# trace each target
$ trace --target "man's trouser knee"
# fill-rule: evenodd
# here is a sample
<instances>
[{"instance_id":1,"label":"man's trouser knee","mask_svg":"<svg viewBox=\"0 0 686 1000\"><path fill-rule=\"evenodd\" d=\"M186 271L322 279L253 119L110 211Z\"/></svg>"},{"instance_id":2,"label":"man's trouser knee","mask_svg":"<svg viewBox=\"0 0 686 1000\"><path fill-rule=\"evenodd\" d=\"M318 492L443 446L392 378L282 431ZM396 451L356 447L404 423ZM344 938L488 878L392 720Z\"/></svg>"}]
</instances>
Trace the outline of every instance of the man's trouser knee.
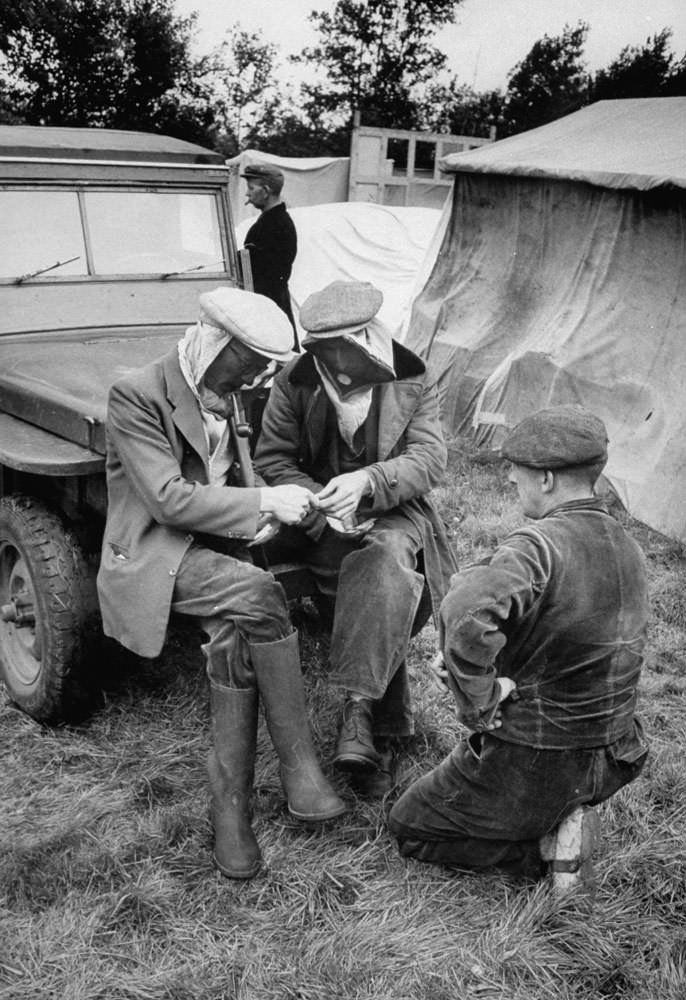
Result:
<instances>
[{"instance_id":1,"label":"man's trouser knee","mask_svg":"<svg viewBox=\"0 0 686 1000\"><path fill-rule=\"evenodd\" d=\"M215 680L233 687L250 687L255 683L249 655L249 644L277 641L292 632L284 590L271 574L253 565L247 552L237 555L226 555L201 546L193 545L186 554L177 571L172 612L196 617L210 638L202 648L206 657L208 673Z\"/></svg>"},{"instance_id":2,"label":"man's trouser knee","mask_svg":"<svg viewBox=\"0 0 686 1000\"><path fill-rule=\"evenodd\" d=\"M537 848L538 840L555 826L578 805L603 801L639 774L642 762L623 760L616 754L622 740L610 747L566 750L539 750L505 742L489 734L479 736L472 735L435 769L410 786L393 808L389 816L389 829L398 841L401 852L418 860L474 868L496 865L510 866L519 860L523 864Z\"/></svg>"}]
</instances>

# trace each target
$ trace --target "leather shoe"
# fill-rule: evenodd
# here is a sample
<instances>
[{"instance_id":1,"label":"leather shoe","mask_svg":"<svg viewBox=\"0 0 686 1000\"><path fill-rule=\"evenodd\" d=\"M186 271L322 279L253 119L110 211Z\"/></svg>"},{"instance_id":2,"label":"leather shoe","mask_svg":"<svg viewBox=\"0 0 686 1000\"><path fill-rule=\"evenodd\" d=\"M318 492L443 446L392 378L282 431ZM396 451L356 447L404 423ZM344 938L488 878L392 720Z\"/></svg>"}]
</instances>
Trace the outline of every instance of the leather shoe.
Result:
<instances>
[{"instance_id":1,"label":"leather shoe","mask_svg":"<svg viewBox=\"0 0 686 1000\"><path fill-rule=\"evenodd\" d=\"M350 699L344 704L341 725L336 752L333 762L338 769L346 771L377 771L382 759L374 744L372 725L372 702L367 699L354 700Z\"/></svg>"},{"instance_id":2,"label":"leather shoe","mask_svg":"<svg viewBox=\"0 0 686 1000\"><path fill-rule=\"evenodd\" d=\"M391 749L379 751L381 759L378 769L357 772L350 777L350 784L354 791L359 795L366 798L382 798L393 789L395 782L395 756Z\"/></svg>"}]
</instances>

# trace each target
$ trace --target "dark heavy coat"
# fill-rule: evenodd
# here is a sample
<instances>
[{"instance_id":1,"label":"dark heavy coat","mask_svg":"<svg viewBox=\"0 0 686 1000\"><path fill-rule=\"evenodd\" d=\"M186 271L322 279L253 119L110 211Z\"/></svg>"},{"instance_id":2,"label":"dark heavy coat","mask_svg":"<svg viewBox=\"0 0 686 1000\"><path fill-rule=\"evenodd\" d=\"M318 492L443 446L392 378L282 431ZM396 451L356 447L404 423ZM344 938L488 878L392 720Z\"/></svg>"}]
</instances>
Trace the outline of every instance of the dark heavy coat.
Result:
<instances>
[{"instance_id":1,"label":"dark heavy coat","mask_svg":"<svg viewBox=\"0 0 686 1000\"><path fill-rule=\"evenodd\" d=\"M441 633L445 659L465 725L478 730L485 728L497 706L497 676L509 677L517 683L517 698L501 704L502 725L492 733L498 739L542 749L562 749L606 746L631 732L648 617L648 596L645 561L638 546L598 498L569 501L508 536L486 564L471 566L455 577L441 609Z\"/></svg>"},{"instance_id":2,"label":"dark heavy coat","mask_svg":"<svg viewBox=\"0 0 686 1000\"><path fill-rule=\"evenodd\" d=\"M155 657L163 646L178 566L197 532L227 538L253 538L256 532L260 505L260 490L238 487L209 485L208 451L198 403L182 376L176 348L164 358L115 383L110 392L107 423L108 458L107 463L108 512L97 584L105 632L141 656Z\"/></svg>"},{"instance_id":3,"label":"dark heavy coat","mask_svg":"<svg viewBox=\"0 0 686 1000\"><path fill-rule=\"evenodd\" d=\"M398 509L410 518L422 534L424 568L435 614L448 587L450 577L457 567L444 526L429 496L430 490L438 484L446 468L447 452L441 429L435 386L428 381L424 365L418 357L394 341L394 365L397 380L375 387L378 398L378 424L367 430L367 471L373 480L374 496L364 498L360 516L372 516ZM275 380L265 412L255 456L256 467L268 484L299 483L317 494L325 484L316 478L330 444L330 436L336 425L330 418L331 406L310 354L305 354L286 366ZM316 537L319 514L310 520L308 533Z\"/></svg>"},{"instance_id":4,"label":"dark heavy coat","mask_svg":"<svg viewBox=\"0 0 686 1000\"><path fill-rule=\"evenodd\" d=\"M285 312L293 325L293 320L288 283L297 251L297 236L295 226L283 203L279 203L272 208L262 212L247 232L244 243L245 247L249 249L254 291L270 298Z\"/></svg>"}]
</instances>

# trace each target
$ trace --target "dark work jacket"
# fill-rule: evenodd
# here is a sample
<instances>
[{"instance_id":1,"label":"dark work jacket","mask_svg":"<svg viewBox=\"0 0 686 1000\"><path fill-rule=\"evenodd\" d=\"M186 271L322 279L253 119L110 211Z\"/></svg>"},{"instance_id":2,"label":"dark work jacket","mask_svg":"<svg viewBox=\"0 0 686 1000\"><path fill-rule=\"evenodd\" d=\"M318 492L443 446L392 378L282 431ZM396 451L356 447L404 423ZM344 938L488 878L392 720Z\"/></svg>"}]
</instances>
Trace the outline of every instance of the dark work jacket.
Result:
<instances>
[{"instance_id":1,"label":"dark work jacket","mask_svg":"<svg viewBox=\"0 0 686 1000\"><path fill-rule=\"evenodd\" d=\"M433 608L436 614L457 566L444 526L429 496L430 490L439 483L446 469L447 451L440 425L436 387L428 380L423 362L403 345L393 342L396 380L376 386L374 405L365 425L366 461L365 469L373 483L373 496L363 498L359 511L361 518L378 515L397 509L410 518L422 535L424 568ZM255 467L269 485L297 482L317 494L328 480L331 469L329 460L332 435L339 435L335 415L310 353L305 353L285 367L275 379L265 411L255 454ZM322 512L313 511L300 526L316 541L327 523Z\"/></svg>"},{"instance_id":2,"label":"dark work jacket","mask_svg":"<svg viewBox=\"0 0 686 1000\"><path fill-rule=\"evenodd\" d=\"M247 232L244 243L245 247L249 248L254 291L270 298L285 312L294 327L288 283L297 251L297 236L295 226L283 203L279 203L272 208L262 212Z\"/></svg>"},{"instance_id":3,"label":"dark work jacket","mask_svg":"<svg viewBox=\"0 0 686 1000\"><path fill-rule=\"evenodd\" d=\"M469 728L483 730L495 711L497 699L496 676L507 676L516 682L518 699L501 703L502 727L492 732L499 739L542 749L588 748L608 745L631 733L648 616L646 564L641 550L599 499L592 498L562 504L541 518L510 534L487 563L469 567L455 576L440 611L441 646L462 719Z\"/></svg>"}]
</instances>

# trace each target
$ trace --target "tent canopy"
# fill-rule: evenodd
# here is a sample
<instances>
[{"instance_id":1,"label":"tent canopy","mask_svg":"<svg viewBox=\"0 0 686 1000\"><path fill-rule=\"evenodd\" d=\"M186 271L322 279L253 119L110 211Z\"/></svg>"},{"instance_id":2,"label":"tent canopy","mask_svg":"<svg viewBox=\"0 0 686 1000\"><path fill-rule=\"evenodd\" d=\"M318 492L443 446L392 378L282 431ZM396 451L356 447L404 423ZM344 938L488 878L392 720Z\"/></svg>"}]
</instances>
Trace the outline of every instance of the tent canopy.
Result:
<instances>
[{"instance_id":1,"label":"tent canopy","mask_svg":"<svg viewBox=\"0 0 686 1000\"><path fill-rule=\"evenodd\" d=\"M555 403L578 402L599 414L607 423L610 439L608 477L632 515L676 538L686 538L686 410L683 404L686 381L686 134L686 97L650 100L602 102L532 132L449 158L455 181L452 215L430 277L414 304L406 344L424 356L438 380L447 431L472 432L480 442L498 446L504 431L532 410Z\"/></svg>"},{"instance_id":2,"label":"tent canopy","mask_svg":"<svg viewBox=\"0 0 686 1000\"><path fill-rule=\"evenodd\" d=\"M508 175L575 180L609 188L645 190L666 185L686 188L686 97L601 101L552 123L477 149L448 156L441 161L441 168L447 172L498 173Z\"/></svg>"}]
</instances>

